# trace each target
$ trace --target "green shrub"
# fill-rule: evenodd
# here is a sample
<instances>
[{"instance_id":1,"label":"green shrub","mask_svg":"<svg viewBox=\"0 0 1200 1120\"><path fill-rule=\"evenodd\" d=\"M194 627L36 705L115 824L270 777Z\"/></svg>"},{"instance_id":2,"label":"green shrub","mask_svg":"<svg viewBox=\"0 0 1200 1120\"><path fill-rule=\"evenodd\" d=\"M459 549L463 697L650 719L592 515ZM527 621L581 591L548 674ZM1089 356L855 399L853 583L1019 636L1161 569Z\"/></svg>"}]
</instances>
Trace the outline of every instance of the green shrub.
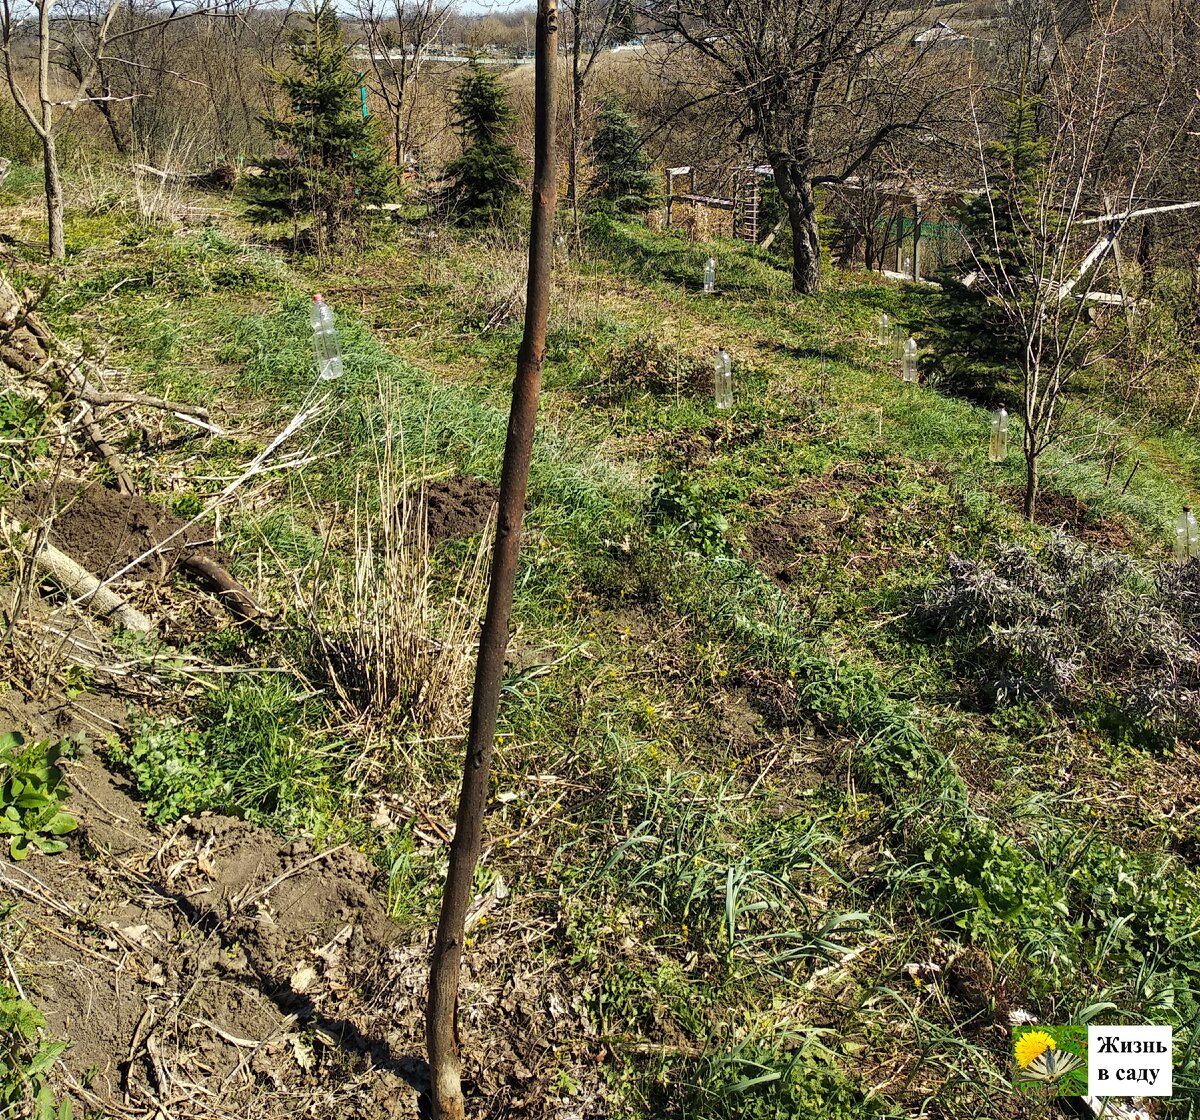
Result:
<instances>
[{"instance_id":1,"label":"green shrub","mask_svg":"<svg viewBox=\"0 0 1200 1120\"><path fill-rule=\"evenodd\" d=\"M1195 605L1200 594L1200 561L1156 572L1153 581L1126 555L1096 549L1059 534L1037 553L1021 545L1000 546L987 558L974 561L950 556L947 576L930 590L915 610L915 618L929 633L941 636L973 672L983 696L996 705L1039 698L1058 705L1067 715L1082 711L1092 725L1110 731L1116 741L1157 748L1200 736L1200 633Z\"/></svg>"},{"instance_id":2,"label":"green shrub","mask_svg":"<svg viewBox=\"0 0 1200 1120\"><path fill-rule=\"evenodd\" d=\"M29 478L36 460L48 454L49 444L44 434L45 414L38 404L16 394L0 392L0 445L6 448L15 448L15 453L4 452L0 457L0 478L11 485L19 485Z\"/></svg>"},{"instance_id":3,"label":"green shrub","mask_svg":"<svg viewBox=\"0 0 1200 1120\"><path fill-rule=\"evenodd\" d=\"M60 808L66 794L62 772L57 764L63 752L65 743L36 742L25 748L23 735L13 732L0 737L0 835L8 835L10 856L16 860L24 860L35 847L45 854L54 854L67 848L61 837L77 828L77 822Z\"/></svg>"},{"instance_id":4,"label":"green shrub","mask_svg":"<svg viewBox=\"0 0 1200 1120\"><path fill-rule=\"evenodd\" d=\"M885 1107L878 1101L867 1097L863 1090L833 1068L803 1060L801 1051L791 1055L744 1046L731 1053L706 1060L699 1069L700 1078L682 1112L684 1116L702 1116L709 1120L869 1120L887 1115Z\"/></svg>"},{"instance_id":5,"label":"green shrub","mask_svg":"<svg viewBox=\"0 0 1200 1120\"><path fill-rule=\"evenodd\" d=\"M1194 940L1200 913L1200 904L1195 877L1178 866L1172 867L1168 858L1158 853L1129 853L1114 843L1089 837L1081 854L1073 858L1066 852L1054 862L1069 867L1070 874L1065 877L1070 914L1083 928L1106 943L1110 951L1133 960L1152 959L1164 953L1175 957Z\"/></svg>"},{"instance_id":6,"label":"green shrub","mask_svg":"<svg viewBox=\"0 0 1200 1120\"><path fill-rule=\"evenodd\" d=\"M340 745L310 731L308 721L315 718L312 701L300 701L288 682L270 677L240 680L213 694L196 713L195 726L150 719L136 724L128 748L113 747L114 759L129 770L146 800L146 815L163 824L203 810L217 810L273 825L309 824L349 791L338 788L348 762Z\"/></svg>"},{"instance_id":7,"label":"green shrub","mask_svg":"<svg viewBox=\"0 0 1200 1120\"><path fill-rule=\"evenodd\" d=\"M54 1095L45 1076L67 1047L67 1042L44 1040L42 1034L47 1026L44 1016L12 987L0 982L0 1116L26 1116L32 1120L71 1120L74 1111L68 1101L57 1103Z\"/></svg>"},{"instance_id":8,"label":"green shrub","mask_svg":"<svg viewBox=\"0 0 1200 1120\"><path fill-rule=\"evenodd\" d=\"M928 842L923 854L928 867L925 887L919 896L919 907L935 920L949 922L976 938L983 936L1002 923L1015 922L1030 899L1044 894L1046 885L1041 868L1027 860L1016 844L982 821L971 820L961 826L942 825Z\"/></svg>"},{"instance_id":9,"label":"green shrub","mask_svg":"<svg viewBox=\"0 0 1200 1120\"><path fill-rule=\"evenodd\" d=\"M212 767L199 735L194 731L165 721L146 720L135 725L133 737L127 751L115 751L116 759L130 771L140 792L146 799L145 814L159 823L170 823L182 816L226 806L230 795L230 783Z\"/></svg>"},{"instance_id":10,"label":"green shrub","mask_svg":"<svg viewBox=\"0 0 1200 1120\"><path fill-rule=\"evenodd\" d=\"M688 395L709 387L709 374L706 366L695 357L655 336L642 334L627 342L614 345L607 356L607 372L604 379L606 387L615 395L646 393L657 395L681 394Z\"/></svg>"},{"instance_id":11,"label":"green shrub","mask_svg":"<svg viewBox=\"0 0 1200 1120\"><path fill-rule=\"evenodd\" d=\"M649 522L654 531L670 533L705 555L724 551L726 547L725 534L728 528L728 522L721 513L711 507L711 500L704 495L697 483L686 479L676 471L671 470L658 477L652 485L648 513Z\"/></svg>"}]
</instances>

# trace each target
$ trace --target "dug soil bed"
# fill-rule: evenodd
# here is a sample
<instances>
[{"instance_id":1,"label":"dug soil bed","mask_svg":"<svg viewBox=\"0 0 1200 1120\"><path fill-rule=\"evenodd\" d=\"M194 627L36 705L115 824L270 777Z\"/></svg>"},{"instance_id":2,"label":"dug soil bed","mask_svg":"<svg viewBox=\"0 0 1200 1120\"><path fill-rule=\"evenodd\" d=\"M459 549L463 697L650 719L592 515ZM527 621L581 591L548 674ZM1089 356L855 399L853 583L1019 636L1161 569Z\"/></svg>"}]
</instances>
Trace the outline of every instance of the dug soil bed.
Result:
<instances>
[{"instance_id":1,"label":"dug soil bed","mask_svg":"<svg viewBox=\"0 0 1200 1120\"><path fill-rule=\"evenodd\" d=\"M1073 496L1047 490L1039 493L1036 501L1034 519L1038 525L1061 529L1082 541L1112 550L1127 550L1132 545L1132 538L1127 528L1116 520L1096 516L1086 503ZM1022 514L1024 510L1024 492L1021 488L1008 487L999 491L1007 504Z\"/></svg>"},{"instance_id":2,"label":"dug soil bed","mask_svg":"<svg viewBox=\"0 0 1200 1120\"><path fill-rule=\"evenodd\" d=\"M142 498L80 481L61 479L53 487L45 481L31 483L9 500L8 509L22 522L35 526L47 524L49 542L100 578L107 578L155 546L164 546L127 573L133 579L164 579L185 555L198 552L215 560L216 556L202 546L209 544L207 531L197 525L184 529L185 522L165 509Z\"/></svg>"},{"instance_id":3,"label":"dug soil bed","mask_svg":"<svg viewBox=\"0 0 1200 1120\"><path fill-rule=\"evenodd\" d=\"M855 501L867 484L841 483L826 477L814 477L787 491L751 499L750 506L764 511L765 517L747 529L747 539L754 557L777 584L786 588L794 582L804 559L809 556L835 553L844 547L851 535L860 536L872 527L862 516L855 518ZM866 513L867 520L876 524L883 519L884 510L876 508Z\"/></svg>"},{"instance_id":4,"label":"dug soil bed","mask_svg":"<svg viewBox=\"0 0 1200 1120\"><path fill-rule=\"evenodd\" d=\"M426 515L426 531L430 545L436 546L446 541L472 537L484 529L500 496L497 487L485 480L468 475L457 475L446 479L426 482L423 492Z\"/></svg>"},{"instance_id":5,"label":"dug soil bed","mask_svg":"<svg viewBox=\"0 0 1200 1120\"><path fill-rule=\"evenodd\" d=\"M28 997L47 1016L48 1036L71 1041L52 1077L60 1093L73 1099L77 1115L195 1118L388 1117L417 1115L428 1076L423 1062L424 998L429 949L428 930L404 936L385 913L375 868L348 843L321 851L227 816L203 815L160 830L144 822L131 790L93 755L68 765L69 811L81 822L66 852L20 864L0 860L0 891L20 904L2 931ZM465 1079L481 1115L579 1118L593 1114L579 1097L558 1101L554 1071L565 1069L594 1096L597 1075L585 1052L595 1031L567 977L524 948L529 925L509 943L502 903L465 958L461 1005Z\"/></svg>"},{"instance_id":6,"label":"dug soil bed","mask_svg":"<svg viewBox=\"0 0 1200 1120\"><path fill-rule=\"evenodd\" d=\"M226 570L223 558L214 550L206 528L189 524L167 510L137 495L126 494L94 484L63 478L51 485L47 480L31 483L8 500L8 509L20 522L46 531L49 543L89 572L103 579L115 576L151 584L162 583L177 567L185 570L192 581L211 592L236 616L255 625L268 616L245 587ZM166 627L180 637L189 629L173 618Z\"/></svg>"}]
</instances>

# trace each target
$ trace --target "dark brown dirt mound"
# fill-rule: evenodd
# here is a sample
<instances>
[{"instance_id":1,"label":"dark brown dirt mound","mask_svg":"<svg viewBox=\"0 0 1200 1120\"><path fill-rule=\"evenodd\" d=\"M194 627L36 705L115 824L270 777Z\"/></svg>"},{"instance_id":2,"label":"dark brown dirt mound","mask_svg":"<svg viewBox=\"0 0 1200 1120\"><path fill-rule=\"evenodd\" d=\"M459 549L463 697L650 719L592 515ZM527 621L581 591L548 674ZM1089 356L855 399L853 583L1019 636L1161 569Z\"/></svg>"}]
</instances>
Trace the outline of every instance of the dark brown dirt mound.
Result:
<instances>
[{"instance_id":1,"label":"dark brown dirt mound","mask_svg":"<svg viewBox=\"0 0 1200 1120\"><path fill-rule=\"evenodd\" d=\"M1073 496L1051 491L1043 491L1038 494L1034 519L1040 525L1060 528L1082 541L1115 550L1128 549L1133 541L1128 529L1118 521L1095 516L1086 503ZM1000 492L1008 504L1019 511L1023 511L1024 491L1017 488L1007 488Z\"/></svg>"},{"instance_id":2,"label":"dark brown dirt mound","mask_svg":"<svg viewBox=\"0 0 1200 1120\"><path fill-rule=\"evenodd\" d=\"M498 497L498 488L485 480L470 476L458 475L448 479L435 481L425 484L425 495L428 541L435 546L445 541L470 537L481 531L485 526Z\"/></svg>"},{"instance_id":3,"label":"dark brown dirt mound","mask_svg":"<svg viewBox=\"0 0 1200 1120\"><path fill-rule=\"evenodd\" d=\"M792 489L757 503L768 511L768 517L749 528L747 538L754 554L777 582L785 586L793 582L797 569L805 556L833 552L841 546L852 520L852 505L859 490L822 477L815 477Z\"/></svg>"},{"instance_id":4,"label":"dark brown dirt mound","mask_svg":"<svg viewBox=\"0 0 1200 1120\"><path fill-rule=\"evenodd\" d=\"M109 576L153 546L167 540L185 524L172 513L138 496L123 494L97 485L61 479L52 490L48 482L31 483L10 501L10 510L23 521L34 525L50 520L49 541L99 577ZM162 579L174 568L184 553L205 542L205 529L193 526L129 573L132 578Z\"/></svg>"},{"instance_id":5,"label":"dark brown dirt mound","mask_svg":"<svg viewBox=\"0 0 1200 1120\"><path fill-rule=\"evenodd\" d=\"M22 865L0 860L0 893L20 901L18 942L8 941L29 998L47 1016L50 1036L72 1041L53 1077L60 1094L74 1098L76 1115L171 1116L179 1120L277 1120L415 1117L428 1074L424 1064L424 1009L429 953L428 930L404 937L387 916L373 866L348 844L320 851L225 816L203 816L160 830L146 824L125 783L92 757L68 765L69 809L81 822L64 853ZM527 920L507 931L506 904L497 894L486 925L469 926L460 1005L466 1083L476 1115L584 1120L600 1116L596 1027L586 1009L590 978L546 963ZM555 1074L567 1069L580 1090L560 1097Z\"/></svg>"},{"instance_id":6,"label":"dark brown dirt mound","mask_svg":"<svg viewBox=\"0 0 1200 1120\"><path fill-rule=\"evenodd\" d=\"M389 1115L381 1100L394 1097L410 1068L420 1068L362 1032L360 991L369 987L399 937L371 886L375 874L365 857L347 845L316 853L303 841L288 842L230 817L205 817L179 823L164 836L147 829L120 781L92 759L69 768L68 784L85 795L70 804L82 824L63 856L33 861L30 870L8 863L0 865L0 886L20 897L27 935L19 950L31 972L28 995L46 1014L51 1035L72 1040L62 1061L79 1104L149 1107L186 1115L311 1116ZM407 1089L407 1113L416 1094Z\"/></svg>"}]
</instances>

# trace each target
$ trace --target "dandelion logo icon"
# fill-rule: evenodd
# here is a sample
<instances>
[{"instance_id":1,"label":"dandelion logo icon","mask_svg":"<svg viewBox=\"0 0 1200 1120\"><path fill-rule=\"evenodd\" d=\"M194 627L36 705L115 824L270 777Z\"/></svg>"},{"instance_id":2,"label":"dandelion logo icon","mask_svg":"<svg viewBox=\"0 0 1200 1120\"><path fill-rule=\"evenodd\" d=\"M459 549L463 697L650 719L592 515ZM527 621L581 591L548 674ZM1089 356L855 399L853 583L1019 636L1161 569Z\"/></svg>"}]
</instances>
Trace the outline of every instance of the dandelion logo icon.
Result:
<instances>
[{"instance_id":1,"label":"dandelion logo icon","mask_svg":"<svg viewBox=\"0 0 1200 1120\"><path fill-rule=\"evenodd\" d=\"M1013 1051L1016 1087L1023 1091L1043 1092L1053 1096L1067 1096L1082 1095L1086 1088L1086 1033L1084 1028L1075 1026L1061 1027L1017 1027L1013 1033Z\"/></svg>"}]
</instances>

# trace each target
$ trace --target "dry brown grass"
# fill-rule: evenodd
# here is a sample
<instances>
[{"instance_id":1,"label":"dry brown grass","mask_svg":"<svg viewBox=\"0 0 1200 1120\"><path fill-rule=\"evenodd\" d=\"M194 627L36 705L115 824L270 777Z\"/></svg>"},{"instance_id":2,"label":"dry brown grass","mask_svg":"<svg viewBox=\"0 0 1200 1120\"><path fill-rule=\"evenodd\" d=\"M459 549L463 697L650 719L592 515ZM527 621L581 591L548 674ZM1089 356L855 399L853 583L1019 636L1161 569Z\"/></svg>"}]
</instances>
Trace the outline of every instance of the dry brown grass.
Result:
<instances>
[{"instance_id":1,"label":"dry brown grass","mask_svg":"<svg viewBox=\"0 0 1200 1120\"><path fill-rule=\"evenodd\" d=\"M423 478L410 478L403 465L403 437L396 422L389 419L377 440L373 470L358 480L353 506L327 530L324 549L312 572L311 591L305 606L316 671L335 698L342 715L368 743L397 733L410 742L457 737L465 726L478 627L487 585L486 546L491 534L485 530L478 549L450 576L435 574L427 531ZM339 565L332 557L340 550L348 550L351 562ZM383 415L390 415L385 390Z\"/></svg>"}]
</instances>

